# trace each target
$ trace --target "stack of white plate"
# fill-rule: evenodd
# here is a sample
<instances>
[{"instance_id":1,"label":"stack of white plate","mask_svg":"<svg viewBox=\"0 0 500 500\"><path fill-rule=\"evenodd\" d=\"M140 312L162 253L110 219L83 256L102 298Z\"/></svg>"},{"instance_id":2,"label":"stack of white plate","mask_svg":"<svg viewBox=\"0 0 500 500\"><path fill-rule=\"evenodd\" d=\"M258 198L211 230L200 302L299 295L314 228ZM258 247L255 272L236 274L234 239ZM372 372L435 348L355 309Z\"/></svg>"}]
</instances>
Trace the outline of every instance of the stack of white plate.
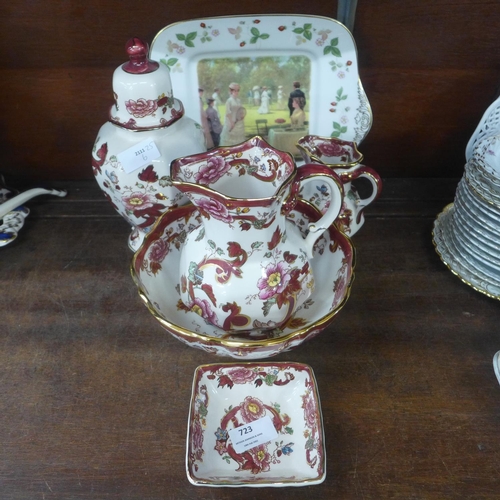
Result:
<instances>
[{"instance_id":1,"label":"stack of white plate","mask_svg":"<svg viewBox=\"0 0 500 500\"><path fill-rule=\"evenodd\" d=\"M465 173L458 185L454 202L446 207L434 222L433 241L438 254L451 271L475 289L493 298L500 299L500 135L491 135L480 139L475 143L465 167Z\"/></svg>"}]
</instances>

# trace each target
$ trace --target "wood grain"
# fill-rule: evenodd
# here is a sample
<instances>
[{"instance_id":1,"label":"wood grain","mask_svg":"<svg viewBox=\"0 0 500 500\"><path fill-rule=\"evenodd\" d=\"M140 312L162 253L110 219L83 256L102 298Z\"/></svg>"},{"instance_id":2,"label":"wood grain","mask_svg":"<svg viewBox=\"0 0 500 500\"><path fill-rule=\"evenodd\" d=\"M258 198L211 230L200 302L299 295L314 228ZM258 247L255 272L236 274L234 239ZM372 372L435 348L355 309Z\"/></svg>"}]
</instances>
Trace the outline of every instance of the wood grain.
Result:
<instances>
[{"instance_id":1,"label":"wood grain","mask_svg":"<svg viewBox=\"0 0 500 500\"><path fill-rule=\"evenodd\" d=\"M1 250L0 327L0 485L2 499L211 499L271 499L285 496L291 499L387 499L391 498L460 499L497 499L500 488L498 465L500 458L500 389L490 361L499 347L500 304L474 291L449 272L432 248L431 231L435 215L453 199L457 179L385 179L384 197L368 208L366 223L353 240L358 255L351 298L330 327L313 340L273 359L310 363L317 377L324 418L327 452L327 477L323 484L304 488L224 489L196 488L187 482L184 466L186 424L193 373L198 365L222 360L186 346L164 332L141 302L128 271L131 255L125 244L130 229L105 200L94 182L54 183L70 190L67 198L40 197L28 203L31 213L17 241Z\"/></svg>"},{"instance_id":2,"label":"wood grain","mask_svg":"<svg viewBox=\"0 0 500 500\"><path fill-rule=\"evenodd\" d=\"M334 17L337 4L320 0L295 5L282 1L257 5L247 0L231 4L229 13L227 2L191 0L182 4L166 4L157 0L145 0L139 3L129 0L101 2L93 0L83 3L74 0L38 2L13 0L0 6L0 29L3 37L0 46L0 161L2 172L15 180L26 178L32 181L91 179L90 154L94 140L112 102L111 74L124 59L124 43L130 36L139 36L150 42L162 27L186 19L232 14L300 13ZM366 162L386 177L459 177L463 170L466 144L485 110L497 96L500 77L500 66L495 59L499 51L500 3L492 1L434 1L384 0L379 2L359 2L353 34L357 43L361 78L373 110L374 121L372 129L361 146Z\"/></svg>"}]
</instances>

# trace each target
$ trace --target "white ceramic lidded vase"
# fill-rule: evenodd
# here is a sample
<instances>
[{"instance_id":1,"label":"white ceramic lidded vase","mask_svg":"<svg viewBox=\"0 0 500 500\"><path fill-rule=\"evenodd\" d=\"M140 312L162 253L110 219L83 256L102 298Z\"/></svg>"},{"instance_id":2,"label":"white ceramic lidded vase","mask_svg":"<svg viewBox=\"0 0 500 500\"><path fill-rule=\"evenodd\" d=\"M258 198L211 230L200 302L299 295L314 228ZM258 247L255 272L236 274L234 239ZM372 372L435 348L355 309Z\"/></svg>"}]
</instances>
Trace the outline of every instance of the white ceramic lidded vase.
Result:
<instances>
[{"instance_id":1,"label":"white ceramic lidded vase","mask_svg":"<svg viewBox=\"0 0 500 500\"><path fill-rule=\"evenodd\" d=\"M148 45L137 38L131 38L125 46L130 60L115 70L113 77L113 88L115 103L111 108L108 121L100 129L93 148L92 167L95 178L106 196L115 208L133 227L129 239L129 247L134 251L139 248L144 238L161 214L170 207L186 203L188 199L172 185L170 178L170 162L177 158L206 151L204 135L200 125L192 119L185 116L182 103L174 98L168 67L148 59Z\"/></svg>"}]
</instances>

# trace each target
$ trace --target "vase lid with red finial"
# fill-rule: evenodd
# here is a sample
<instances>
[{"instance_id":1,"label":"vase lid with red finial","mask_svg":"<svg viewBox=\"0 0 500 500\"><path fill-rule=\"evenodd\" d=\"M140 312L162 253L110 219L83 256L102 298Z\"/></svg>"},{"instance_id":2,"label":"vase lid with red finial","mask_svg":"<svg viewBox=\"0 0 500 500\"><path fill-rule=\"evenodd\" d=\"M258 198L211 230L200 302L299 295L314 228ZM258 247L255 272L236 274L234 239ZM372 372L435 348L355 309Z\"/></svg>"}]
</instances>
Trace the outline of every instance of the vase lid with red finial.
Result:
<instances>
[{"instance_id":1,"label":"vase lid with red finial","mask_svg":"<svg viewBox=\"0 0 500 500\"><path fill-rule=\"evenodd\" d=\"M109 118L112 123L131 130L144 130L167 127L176 121L184 115L184 109L180 100L174 98L169 70L164 65L148 58L149 45L135 36L126 42L126 51L130 59L117 68L113 75L113 90L115 102L110 111Z\"/></svg>"}]
</instances>

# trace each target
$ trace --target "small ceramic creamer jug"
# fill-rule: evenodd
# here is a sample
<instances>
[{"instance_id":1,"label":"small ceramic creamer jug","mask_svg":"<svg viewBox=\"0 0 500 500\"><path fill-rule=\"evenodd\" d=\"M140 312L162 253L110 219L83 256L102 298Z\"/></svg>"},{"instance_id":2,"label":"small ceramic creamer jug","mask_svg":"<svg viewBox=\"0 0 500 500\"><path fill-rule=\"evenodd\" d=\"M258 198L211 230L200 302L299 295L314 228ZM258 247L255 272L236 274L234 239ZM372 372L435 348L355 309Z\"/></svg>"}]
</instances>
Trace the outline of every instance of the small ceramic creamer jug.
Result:
<instances>
[{"instance_id":1,"label":"small ceramic creamer jug","mask_svg":"<svg viewBox=\"0 0 500 500\"><path fill-rule=\"evenodd\" d=\"M180 281L181 307L199 314L209 323L230 332L254 329L272 329L283 325L312 294L314 287L314 279L311 261L315 242L337 217L342 206L343 188L338 176L329 168L319 165L311 165L297 168L291 155L274 149L260 137L255 137L239 145L215 149L205 153L175 160L171 166L173 184L188 197L197 208L202 224L187 233L180 257ZM329 207L317 222L309 226L309 232L304 239L299 229L286 217L296 204L301 184L319 180L327 184L332 195Z\"/></svg>"},{"instance_id":2,"label":"small ceramic creamer jug","mask_svg":"<svg viewBox=\"0 0 500 500\"><path fill-rule=\"evenodd\" d=\"M339 228L349 236L353 236L364 225L364 217L363 210L380 195L382 188L382 180L375 170L361 163L363 156L358 150L356 143L332 137L324 137L313 135L308 135L303 137L298 141L297 146L303 158L306 163L316 163L327 166L337 173L343 184L345 193L343 206L337 224ZM330 198L327 188L321 184L311 185L310 183L302 194L304 198L312 203L323 212L328 206ZM367 197L361 197L353 183L356 179L366 179L370 185L371 191Z\"/></svg>"},{"instance_id":3,"label":"small ceramic creamer jug","mask_svg":"<svg viewBox=\"0 0 500 500\"><path fill-rule=\"evenodd\" d=\"M134 251L139 248L145 235L164 211L173 205L186 203L187 199L170 183L170 162L177 157L206 151L204 135L200 125L185 115L182 103L174 98L168 67L148 59L148 45L136 37L128 41L126 45L129 61L116 69L113 76L113 87L115 103L111 108L108 121L99 130L93 149L92 162L93 173L101 189L117 211L132 225L132 231L129 237L129 247Z\"/></svg>"}]
</instances>

